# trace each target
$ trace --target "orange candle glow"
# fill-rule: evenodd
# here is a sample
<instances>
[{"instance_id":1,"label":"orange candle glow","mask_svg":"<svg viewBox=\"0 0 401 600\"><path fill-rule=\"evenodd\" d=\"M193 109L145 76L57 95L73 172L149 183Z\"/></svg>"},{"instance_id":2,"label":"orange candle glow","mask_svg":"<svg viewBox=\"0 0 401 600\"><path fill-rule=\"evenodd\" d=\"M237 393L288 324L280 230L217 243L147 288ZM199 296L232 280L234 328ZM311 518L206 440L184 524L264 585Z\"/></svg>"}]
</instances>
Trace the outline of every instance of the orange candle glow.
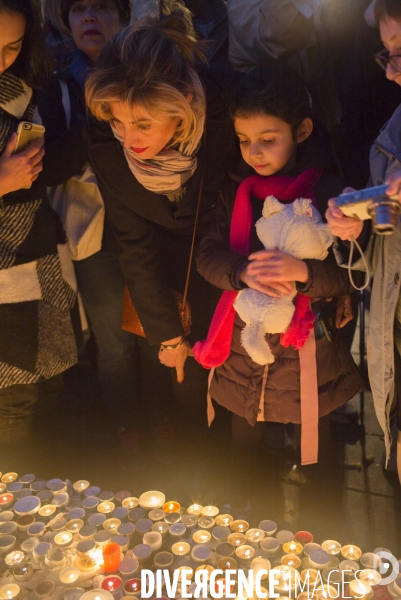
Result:
<instances>
[{"instance_id":1,"label":"orange candle glow","mask_svg":"<svg viewBox=\"0 0 401 600\"><path fill-rule=\"evenodd\" d=\"M162 507L162 510L166 513L179 512L181 508L179 503L175 501L168 501L170 502L166 502Z\"/></svg>"},{"instance_id":2,"label":"orange candle glow","mask_svg":"<svg viewBox=\"0 0 401 600\"><path fill-rule=\"evenodd\" d=\"M103 550L104 570L109 573L113 573L117 571L119 567L121 560L121 550L119 544L115 543L116 542L111 542L105 546Z\"/></svg>"}]
</instances>

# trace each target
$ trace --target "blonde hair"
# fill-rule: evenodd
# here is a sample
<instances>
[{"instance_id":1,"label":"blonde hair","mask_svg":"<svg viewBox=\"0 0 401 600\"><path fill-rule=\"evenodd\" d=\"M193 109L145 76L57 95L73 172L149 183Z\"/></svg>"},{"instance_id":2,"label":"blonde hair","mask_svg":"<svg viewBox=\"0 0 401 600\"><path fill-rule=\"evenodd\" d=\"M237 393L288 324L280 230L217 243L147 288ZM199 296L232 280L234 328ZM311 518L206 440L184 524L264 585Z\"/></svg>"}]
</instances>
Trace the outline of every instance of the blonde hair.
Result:
<instances>
[{"instance_id":1,"label":"blonde hair","mask_svg":"<svg viewBox=\"0 0 401 600\"><path fill-rule=\"evenodd\" d=\"M205 98L201 82L194 68L196 57L205 60L200 43L195 39L190 12L178 2L174 0L162 3L160 18L147 17L126 28L111 41L101 55L92 74L88 78L86 84L86 100L88 108L98 120L108 121L113 118L110 109L110 102L126 102L134 112L138 109L143 117L158 121L171 117L179 117L180 122L172 143L186 143L191 140L198 128L199 120L205 113Z\"/></svg>"}]
</instances>

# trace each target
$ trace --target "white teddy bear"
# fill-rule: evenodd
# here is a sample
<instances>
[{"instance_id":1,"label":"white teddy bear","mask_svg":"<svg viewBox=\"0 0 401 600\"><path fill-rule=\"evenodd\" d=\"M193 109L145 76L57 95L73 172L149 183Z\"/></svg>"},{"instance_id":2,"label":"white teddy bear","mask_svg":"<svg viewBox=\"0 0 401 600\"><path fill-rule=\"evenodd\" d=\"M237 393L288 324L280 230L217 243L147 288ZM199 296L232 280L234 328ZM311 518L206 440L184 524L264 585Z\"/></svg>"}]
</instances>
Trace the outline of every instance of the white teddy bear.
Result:
<instances>
[{"instance_id":1,"label":"white teddy bear","mask_svg":"<svg viewBox=\"0 0 401 600\"><path fill-rule=\"evenodd\" d=\"M257 235L267 251L276 248L298 259L315 259L322 260L326 258L333 239L327 225L323 223L319 212L313 207L310 199L300 198L289 204L280 203L274 196L268 196L264 202L262 217L256 224ZM246 324L241 333L241 343L253 361L261 365L271 364L275 360L265 336L269 333L282 333L287 330L291 322L295 309L293 300L297 293L294 285L294 290L289 296L283 295L279 298L274 298L250 288L243 290L238 294L234 307L240 317Z\"/></svg>"}]
</instances>

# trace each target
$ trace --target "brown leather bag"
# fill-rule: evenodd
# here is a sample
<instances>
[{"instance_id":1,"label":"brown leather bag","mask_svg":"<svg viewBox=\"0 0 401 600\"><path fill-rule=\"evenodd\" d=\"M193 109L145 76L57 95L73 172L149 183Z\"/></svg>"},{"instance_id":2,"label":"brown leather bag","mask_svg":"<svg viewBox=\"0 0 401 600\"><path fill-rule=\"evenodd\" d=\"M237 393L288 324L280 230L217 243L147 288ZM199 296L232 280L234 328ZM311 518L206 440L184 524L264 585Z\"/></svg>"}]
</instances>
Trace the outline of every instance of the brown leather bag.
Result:
<instances>
[{"instance_id":1,"label":"brown leather bag","mask_svg":"<svg viewBox=\"0 0 401 600\"><path fill-rule=\"evenodd\" d=\"M186 279L183 296L178 291L171 290L183 328L185 337L191 332L191 310L187 298L190 274L191 266L193 257L197 226L203 189L204 179L204 169L203 171L200 183L192 240ZM137 312L133 304L127 286L124 292L122 328L127 331L146 338L146 335Z\"/></svg>"}]
</instances>

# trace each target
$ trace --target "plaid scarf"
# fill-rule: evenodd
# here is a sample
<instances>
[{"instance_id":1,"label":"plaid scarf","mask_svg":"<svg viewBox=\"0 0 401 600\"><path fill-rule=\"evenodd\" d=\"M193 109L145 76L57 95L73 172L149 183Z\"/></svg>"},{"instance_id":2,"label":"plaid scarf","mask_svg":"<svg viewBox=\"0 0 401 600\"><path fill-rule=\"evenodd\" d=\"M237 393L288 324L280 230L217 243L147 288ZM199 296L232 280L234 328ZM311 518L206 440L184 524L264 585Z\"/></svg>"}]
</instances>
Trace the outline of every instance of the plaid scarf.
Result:
<instances>
[{"instance_id":1,"label":"plaid scarf","mask_svg":"<svg viewBox=\"0 0 401 600\"><path fill-rule=\"evenodd\" d=\"M32 98L33 92L31 88L21 79L15 75L8 69L0 75L0 153L3 151L12 133L16 131L18 124L21 120L32 121L35 108Z\"/></svg>"}]
</instances>

